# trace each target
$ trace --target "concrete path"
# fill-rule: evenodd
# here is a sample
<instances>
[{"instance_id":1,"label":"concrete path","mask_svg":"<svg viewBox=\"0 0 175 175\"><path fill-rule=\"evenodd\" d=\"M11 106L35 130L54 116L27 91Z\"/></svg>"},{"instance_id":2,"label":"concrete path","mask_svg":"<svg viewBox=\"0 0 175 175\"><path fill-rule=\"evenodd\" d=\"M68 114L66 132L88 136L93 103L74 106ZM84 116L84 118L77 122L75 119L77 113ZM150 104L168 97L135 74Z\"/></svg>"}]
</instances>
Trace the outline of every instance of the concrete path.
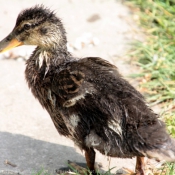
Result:
<instances>
[{"instance_id":1,"label":"concrete path","mask_svg":"<svg viewBox=\"0 0 175 175\"><path fill-rule=\"evenodd\" d=\"M27 57L33 48L24 46L13 50L0 56L0 144L0 175L14 174L31 175L37 172L43 168L47 172L54 175L56 169L65 167L68 160L85 163L84 154L79 150L74 148L74 144L70 140L60 136L57 132L48 114L33 97L27 86L24 78L25 62L22 57ZM58 16L62 19L68 34L69 47L73 54L80 57L91 56L99 56L104 58L117 65L121 73L125 76L136 70L130 65L125 64L126 60L119 57L128 51L128 44L139 36L137 34L137 28L128 8L115 0L88 0L61 0L57 1L53 0L47 1L46 0L28 1L12 0L0 1L1 6L0 15L0 41L13 29L17 15L23 9L31 6L35 4L44 4L57 12ZM97 157L96 162L102 163L102 169L107 170L109 168L116 167L113 172L123 167L134 169L135 159L122 159L112 158L109 167L109 159L101 154L97 153ZM6 57L12 57L16 58L15 60L9 59L3 59Z\"/></svg>"}]
</instances>

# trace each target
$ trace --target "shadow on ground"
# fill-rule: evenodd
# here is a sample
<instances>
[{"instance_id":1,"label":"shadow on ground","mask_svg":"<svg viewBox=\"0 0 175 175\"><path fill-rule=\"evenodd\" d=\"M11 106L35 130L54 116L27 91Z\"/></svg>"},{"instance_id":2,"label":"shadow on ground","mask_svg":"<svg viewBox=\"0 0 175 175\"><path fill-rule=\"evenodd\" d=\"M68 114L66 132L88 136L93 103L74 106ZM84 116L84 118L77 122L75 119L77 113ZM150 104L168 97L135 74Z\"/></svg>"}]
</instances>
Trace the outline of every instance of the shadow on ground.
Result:
<instances>
[{"instance_id":1,"label":"shadow on ground","mask_svg":"<svg viewBox=\"0 0 175 175\"><path fill-rule=\"evenodd\" d=\"M82 162L85 162L84 157L74 151L76 150L71 147L65 146L47 142L39 140L34 139L27 136L22 135L18 134L13 134L6 132L0 132L0 138L3 142L0 143L0 154L1 152L0 161L0 175L8 175L8 174L12 175L21 174L28 175L32 175L36 173L40 170L44 169L44 171L49 173L53 175L56 174L56 170L61 169L67 166L67 160L69 160L73 161L78 160Z\"/></svg>"}]
</instances>

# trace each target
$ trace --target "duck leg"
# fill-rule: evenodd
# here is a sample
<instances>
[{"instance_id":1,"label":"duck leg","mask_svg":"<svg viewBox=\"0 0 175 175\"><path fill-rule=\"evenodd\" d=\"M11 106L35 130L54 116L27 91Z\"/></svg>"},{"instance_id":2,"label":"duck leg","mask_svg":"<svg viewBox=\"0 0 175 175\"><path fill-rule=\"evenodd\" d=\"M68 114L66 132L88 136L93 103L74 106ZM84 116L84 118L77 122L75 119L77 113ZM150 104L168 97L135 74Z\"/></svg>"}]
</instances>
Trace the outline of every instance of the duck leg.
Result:
<instances>
[{"instance_id":1,"label":"duck leg","mask_svg":"<svg viewBox=\"0 0 175 175\"><path fill-rule=\"evenodd\" d=\"M93 148L87 148L85 151L85 156L87 164L87 165L89 169L92 173L95 173L95 152Z\"/></svg>"},{"instance_id":2,"label":"duck leg","mask_svg":"<svg viewBox=\"0 0 175 175\"><path fill-rule=\"evenodd\" d=\"M150 169L148 169L146 165L147 165L147 157L136 157L136 167L135 172L136 170L136 175L153 175L153 174Z\"/></svg>"},{"instance_id":3,"label":"duck leg","mask_svg":"<svg viewBox=\"0 0 175 175\"><path fill-rule=\"evenodd\" d=\"M145 157L136 157L136 168L135 172L136 170L136 175L146 175L144 174L145 164Z\"/></svg>"},{"instance_id":4,"label":"duck leg","mask_svg":"<svg viewBox=\"0 0 175 175\"><path fill-rule=\"evenodd\" d=\"M85 157L88 169L85 168L80 166L73 162L68 161L70 162L68 162L71 167L75 170L77 170L75 171L81 175L88 174L89 174L89 170L88 172L89 169L93 175L95 175L96 174L95 169L95 152L93 148L86 148L84 149L85 153ZM67 174L69 174L68 172Z\"/></svg>"}]
</instances>

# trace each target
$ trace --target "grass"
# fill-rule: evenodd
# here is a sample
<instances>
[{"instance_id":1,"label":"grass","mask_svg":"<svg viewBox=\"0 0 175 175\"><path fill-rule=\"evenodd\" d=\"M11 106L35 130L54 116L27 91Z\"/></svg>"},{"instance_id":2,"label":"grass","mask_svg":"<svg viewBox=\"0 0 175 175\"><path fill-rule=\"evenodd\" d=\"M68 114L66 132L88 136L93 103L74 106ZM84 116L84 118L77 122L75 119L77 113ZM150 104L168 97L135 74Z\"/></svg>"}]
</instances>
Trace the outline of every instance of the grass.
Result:
<instances>
[{"instance_id":1,"label":"grass","mask_svg":"<svg viewBox=\"0 0 175 175\"><path fill-rule=\"evenodd\" d=\"M134 13L138 15L140 24L145 34L145 42L139 42L139 41L135 43L133 49L129 54L138 62L136 63L141 69L141 73L132 75L133 78L138 78L140 81L140 91L146 95L149 102L153 105L161 104L162 111L161 111L163 118L167 124L167 128L170 134L175 138L175 0L131 0L126 2L134 11Z\"/></svg>"},{"instance_id":2,"label":"grass","mask_svg":"<svg viewBox=\"0 0 175 175\"><path fill-rule=\"evenodd\" d=\"M125 3L135 12L133 13L137 15L140 25L144 32L145 36L145 41L139 42L139 41L134 44L133 49L130 54L136 62L137 65L141 68L141 72L137 74L133 74L132 77L139 79L140 89L138 89L147 96L147 98L151 105L159 105L161 108L161 115L162 119L166 122L167 129L172 136L175 137L175 0L130 0ZM175 163L166 163L162 169L160 175L175 175Z\"/></svg>"},{"instance_id":3,"label":"grass","mask_svg":"<svg viewBox=\"0 0 175 175\"><path fill-rule=\"evenodd\" d=\"M171 163L166 163L161 169L160 173L157 175L175 175L174 168L175 170L175 164Z\"/></svg>"},{"instance_id":4,"label":"grass","mask_svg":"<svg viewBox=\"0 0 175 175\"><path fill-rule=\"evenodd\" d=\"M51 175L51 174L47 172L44 168L41 168L38 172L30 174L33 175Z\"/></svg>"},{"instance_id":5,"label":"grass","mask_svg":"<svg viewBox=\"0 0 175 175\"><path fill-rule=\"evenodd\" d=\"M82 172L82 169L81 172L78 172L74 167L69 164L68 163L68 167L70 168L70 171L61 172L58 174L62 175L66 175L70 174L75 175L83 175L81 174L88 175L92 175L92 173L88 170L86 170ZM47 172L47 171L42 168L41 170L40 170L36 173L32 173L32 175L53 175ZM96 175L112 175L111 170L114 168L112 168L107 171L103 173L102 173L98 171L97 170Z\"/></svg>"}]
</instances>

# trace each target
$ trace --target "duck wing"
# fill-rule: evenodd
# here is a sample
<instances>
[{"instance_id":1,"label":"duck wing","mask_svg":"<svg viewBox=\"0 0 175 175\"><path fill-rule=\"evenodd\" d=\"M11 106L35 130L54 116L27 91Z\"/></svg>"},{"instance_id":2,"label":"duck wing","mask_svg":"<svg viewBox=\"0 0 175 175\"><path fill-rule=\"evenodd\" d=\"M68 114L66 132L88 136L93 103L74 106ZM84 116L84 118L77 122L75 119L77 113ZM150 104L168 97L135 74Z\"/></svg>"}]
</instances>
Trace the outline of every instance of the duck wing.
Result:
<instances>
[{"instance_id":1,"label":"duck wing","mask_svg":"<svg viewBox=\"0 0 175 175\"><path fill-rule=\"evenodd\" d=\"M115 66L100 58L96 57L88 57L79 60L70 62L64 65L54 73L54 76L52 86L52 91L56 94L56 98L59 103L58 109L62 111L62 115L67 126L74 137L76 137L75 140L80 140L79 146L84 145L98 149L101 153L117 157L123 157L142 156L147 155L151 157L152 150L159 150L164 149L165 145L171 145L171 140L166 131L164 123L158 119L158 117L147 105L143 96L122 77Z\"/></svg>"}]
</instances>

